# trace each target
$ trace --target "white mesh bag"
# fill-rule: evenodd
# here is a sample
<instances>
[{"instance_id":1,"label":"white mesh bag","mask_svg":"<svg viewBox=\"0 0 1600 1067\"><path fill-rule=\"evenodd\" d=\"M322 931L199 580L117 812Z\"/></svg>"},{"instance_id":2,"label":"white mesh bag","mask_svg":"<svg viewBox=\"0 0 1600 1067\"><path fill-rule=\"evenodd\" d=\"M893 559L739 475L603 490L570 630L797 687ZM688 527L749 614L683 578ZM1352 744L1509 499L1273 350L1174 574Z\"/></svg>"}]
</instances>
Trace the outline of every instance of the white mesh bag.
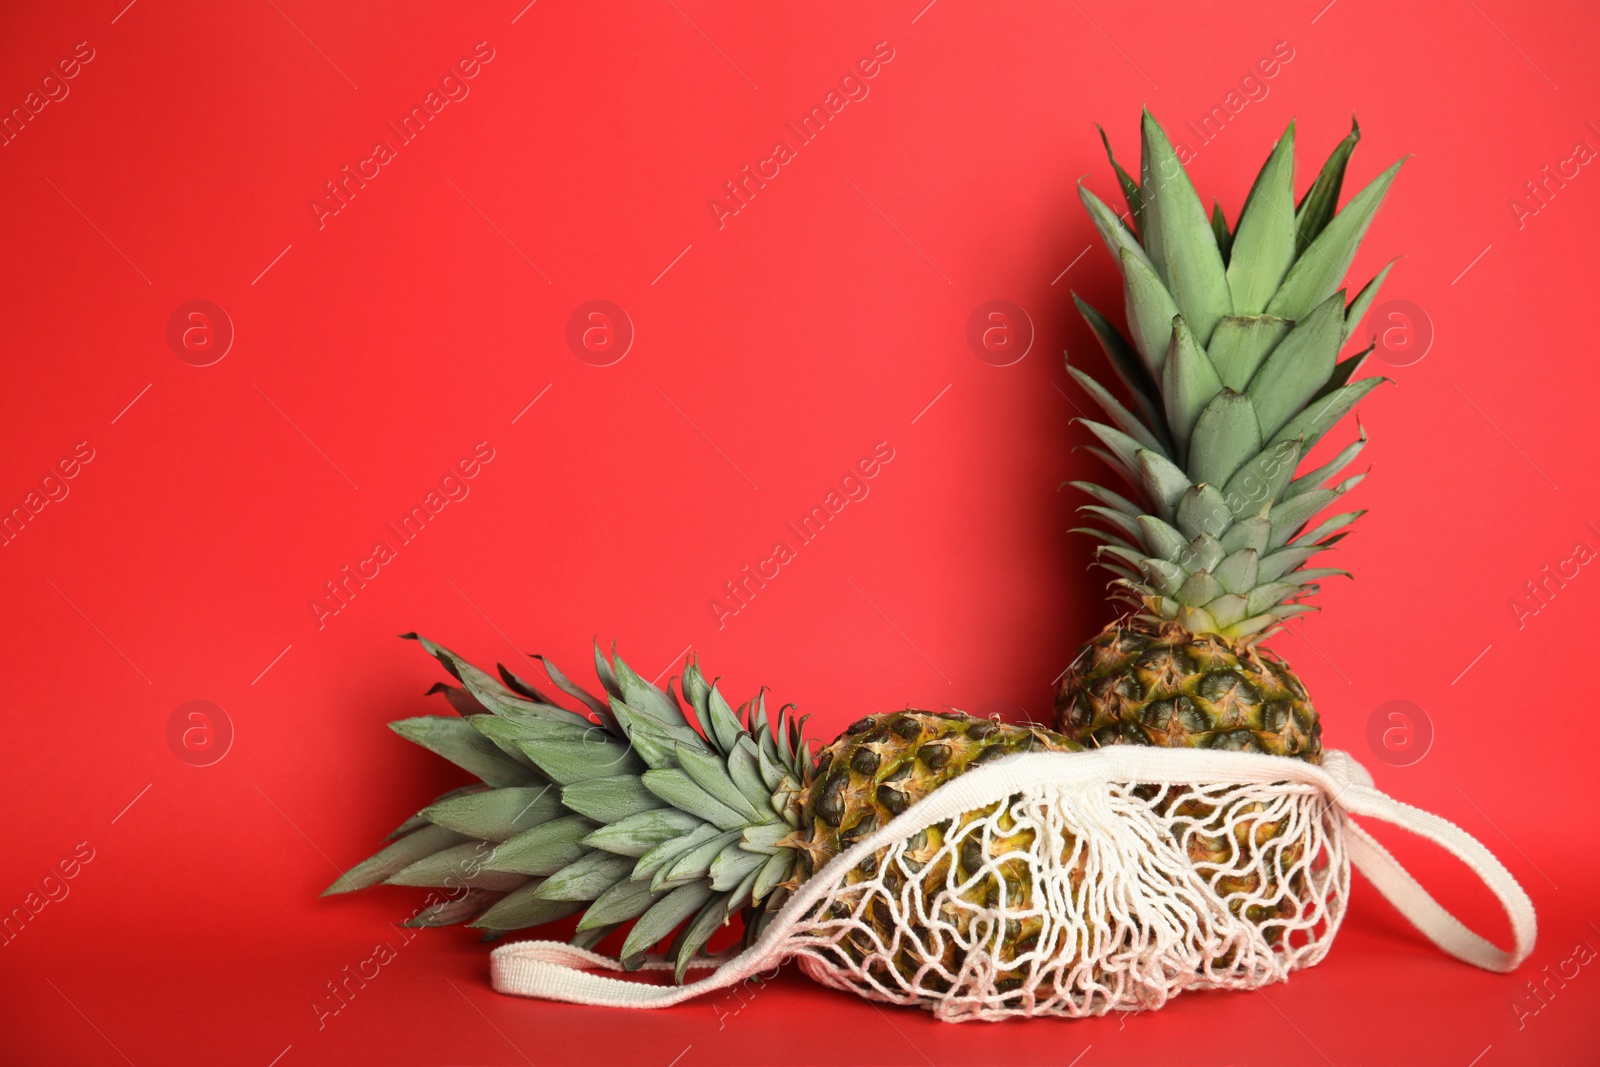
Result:
<instances>
[{"instance_id":1,"label":"white mesh bag","mask_svg":"<svg viewBox=\"0 0 1600 1067\"><path fill-rule=\"evenodd\" d=\"M1329 750L1322 765L1252 753L1117 746L1084 753L1033 753L1003 759L961 775L836 857L799 888L754 944L736 955L702 961L715 972L691 984L667 986L588 973L623 969L618 961L561 943L532 941L504 945L491 954L493 985L502 992L583 1004L641 1008L668 1006L736 983L796 956L810 978L879 1002L920 1006L949 1021L1047 1015L1072 1017L1157 1008L1186 988L1255 989L1323 959L1344 916L1352 864L1441 950L1485 970L1511 971L1533 950L1536 928L1532 903L1510 874L1484 846L1449 822L1387 797L1348 754ZM1429 895L1351 816L1385 820L1435 842L1464 862L1497 896L1512 923L1513 947L1505 952L1466 928Z\"/></svg>"}]
</instances>

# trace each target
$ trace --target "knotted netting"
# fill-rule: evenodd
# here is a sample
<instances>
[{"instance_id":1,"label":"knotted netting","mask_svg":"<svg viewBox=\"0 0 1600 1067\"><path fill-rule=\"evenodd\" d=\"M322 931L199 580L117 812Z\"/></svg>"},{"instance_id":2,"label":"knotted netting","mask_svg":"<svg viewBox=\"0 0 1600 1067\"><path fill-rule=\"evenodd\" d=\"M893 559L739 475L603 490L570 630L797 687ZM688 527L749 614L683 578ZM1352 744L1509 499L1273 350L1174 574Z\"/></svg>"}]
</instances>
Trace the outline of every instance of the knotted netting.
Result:
<instances>
[{"instance_id":1,"label":"knotted netting","mask_svg":"<svg viewBox=\"0 0 1600 1067\"><path fill-rule=\"evenodd\" d=\"M1349 861L1340 844L1343 815L1309 783L1149 784L1043 781L982 808L915 831L868 856L837 879L788 942L807 974L825 984L885 1002L922 1005L949 1021L1025 1015L1079 1016L1158 1007L1185 988L1250 988L1278 980L1324 956L1348 899Z\"/></svg>"},{"instance_id":2,"label":"knotted netting","mask_svg":"<svg viewBox=\"0 0 1600 1067\"><path fill-rule=\"evenodd\" d=\"M1439 948L1473 965L1502 972L1514 969L1532 951L1537 927L1531 901L1485 847L1456 826L1377 791L1365 770L1343 753L1329 750L1322 766L1253 753L1115 746L1088 753L1028 753L997 761L956 778L838 855L798 888L750 947L737 955L704 961L715 973L685 986L667 987L590 973L623 969L615 959L554 942L519 942L492 953L493 986L499 991L584 1004L645 1008L668 1006L735 983L795 956L811 979L880 1002L921 1007L948 1021L997 1020L1018 1016L1074 1017L1153 1009L1187 989L1251 989L1277 981L1324 958L1344 916L1353 865ZM1428 894L1351 816L1384 820L1432 840L1464 862L1495 894L1510 920L1514 945L1505 951L1470 931Z\"/></svg>"}]
</instances>

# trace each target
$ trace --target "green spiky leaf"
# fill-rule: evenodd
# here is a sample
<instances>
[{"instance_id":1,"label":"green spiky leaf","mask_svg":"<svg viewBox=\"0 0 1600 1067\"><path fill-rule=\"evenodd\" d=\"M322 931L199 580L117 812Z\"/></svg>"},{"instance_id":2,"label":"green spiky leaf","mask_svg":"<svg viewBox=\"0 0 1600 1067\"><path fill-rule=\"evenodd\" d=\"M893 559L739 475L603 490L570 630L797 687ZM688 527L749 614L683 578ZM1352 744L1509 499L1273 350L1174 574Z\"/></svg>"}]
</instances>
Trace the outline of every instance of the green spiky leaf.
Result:
<instances>
[{"instance_id":1,"label":"green spiky leaf","mask_svg":"<svg viewBox=\"0 0 1600 1067\"><path fill-rule=\"evenodd\" d=\"M1207 342L1218 320L1231 312L1231 299L1221 253L1202 204L1167 137L1147 109L1141 121L1143 153L1141 165L1143 200L1142 236L1150 259L1180 312L1202 346Z\"/></svg>"},{"instance_id":2,"label":"green spiky leaf","mask_svg":"<svg viewBox=\"0 0 1600 1067\"><path fill-rule=\"evenodd\" d=\"M653 892L647 883L623 879L604 891L587 910L578 925L578 930L583 931L612 926L635 918L648 909L661 895Z\"/></svg>"},{"instance_id":3,"label":"green spiky leaf","mask_svg":"<svg viewBox=\"0 0 1600 1067\"><path fill-rule=\"evenodd\" d=\"M604 824L614 824L637 814L664 807L665 802L646 789L640 777L629 774L594 778L567 785L561 791L561 803L572 811Z\"/></svg>"},{"instance_id":4,"label":"green spiky leaf","mask_svg":"<svg viewBox=\"0 0 1600 1067\"><path fill-rule=\"evenodd\" d=\"M1091 377L1074 367L1067 365L1068 374L1087 392L1106 413L1119 430L1133 438L1143 446L1164 454L1168 452L1168 445L1156 437L1143 420L1129 411L1108 391Z\"/></svg>"},{"instance_id":5,"label":"green spiky leaf","mask_svg":"<svg viewBox=\"0 0 1600 1067\"><path fill-rule=\"evenodd\" d=\"M485 841L467 841L420 859L389 877L386 883L401 886L451 888L466 887L497 891L511 891L526 882L526 877L519 873L490 870L484 864L493 847Z\"/></svg>"},{"instance_id":6,"label":"green spiky leaf","mask_svg":"<svg viewBox=\"0 0 1600 1067\"><path fill-rule=\"evenodd\" d=\"M448 849L466 840L466 835L438 826L427 825L399 839L376 854L346 871L331 885L323 891L322 896L336 895L380 884L393 875L425 857Z\"/></svg>"},{"instance_id":7,"label":"green spiky leaf","mask_svg":"<svg viewBox=\"0 0 1600 1067\"><path fill-rule=\"evenodd\" d=\"M1148 266L1149 262L1148 256L1133 232L1114 211L1086 187L1080 183L1078 187L1079 196L1113 260L1118 262L1124 253L1132 255Z\"/></svg>"},{"instance_id":8,"label":"green spiky leaf","mask_svg":"<svg viewBox=\"0 0 1600 1067\"><path fill-rule=\"evenodd\" d=\"M1391 260L1379 273L1366 284L1351 303L1345 315L1345 340L1349 339L1356 331L1397 260Z\"/></svg>"},{"instance_id":9,"label":"green spiky leaf","mask_svg":"<svg viewBox=\"0 0 1600 1067\"><path fill-rule=\"evenodd\" d=\"M596 850L583 856L546 878L535 894L539 899L592 902L619 882L631 884L627 877L633 866L632 858Z\"/></svg>"},{"instance_id":10,"label":"green spiky leaf","mask_svg":"<svg viewBox=\"0 0 1600 1067\"><path fill-rule=\"evenodd\" d=\"M500 842L555 817L562 812L561 798L549 785L501 788L440 801L424 809L422 814L432 823L481 840Z\"/></svg>"},{"instance_id":11,"label":"green spiky leaf","mask_svg":"<svg viewBox=\"0 0 1600 1067\"><path fill-rule=\"evenodd\" d=\"M1138 230L1142 213L1142 194L1137 182L1120 164L1116 159L1105 131L1097 123L1096 128L1099 133L1109 161L1114 170L1125 199L1133 224L1132 229Z\"/></svg>"},{"instance_id":12,"label":"green spiky leaf","mask_svg":"<svg viewBox=\"0 0 1600 1067\"><path fill-rule=\"evenodd\" d=\"M1234 315L1251 316L1261 313L1278 289L1295 259L1296 227L1294 217L1294 126L1292 121L1263 166L1242 210L1233 242L1227 275Z\"/></svg>"},{"instance_id":13,"label":"green spiky leaf","mask_svg":"<svg viewBox=\"0 0 1600 1067\"><path fill-rule=\"evenodd\" d=\"M1229 264L1233 239L1230 233L1226 218L1220 203L1214 199L1210 220L1213 234L1225 268Z\"/></svg>"},{"instance_id":14,"label":"green spiky leaf","mask_svg":"<svg viewBox=\"0 0 1600 1067\"><path fill-rule=\"evenodd\" d=\"M1135 348L1104 316L1074 293L1073 298L1075 305L1096 336L1113 370L1128 390L1143 421L1150 431L1165 442L1166 430L1156 384Z\"/></svg>"},{"instance_id":15,"label":"green spiky leaf","mask_svg":"<svg viewBox=\"0 0 1600 1067\"><path fill-rule=\"evenodd\" d=\"M706 824L693 816L669 806L639 813L593 831L583 838L582 845L636 858L643 857L652 849L666 842L679 840Z\"/></svg>"},{"instance_id":16,"label":"green spiky leaf","mask_svg":"<svg viewBox=\"0 0 1600 1067\"><path fill-rule=\"evenodd\" d=\"M1233 522L1233 516L1222 491L1210 483L1200 483L1187 490L1179 502L1176 513L1176 525L1180 532L1191 540L1206 535L1214 538L1222 536L1230 527Z\"/></svg>"},{"instance_id":17,"label":"green spiky leaf","mask_svg":"<svg viewBox=\"0 0 1600 1067\"><path fill-rule=\"evenodd\" d=\"M1381 377L1371 377L1352 382L1316 399L1273 435L1269 448L1300 440L1302 452L1308 450L1374 388L1388 380Z\"/></svg>"},{"instance_id":18,"label":"green spiky leaf","mask_svg":"<svg viewBox=\"0 0 1600 1067\"><path fill-rule=\"evenodd\" d=\"M1360 137L1359 126L1353 115L1351 132L1336 146L1296 210L1296 255L1300 256L1322 231L1334 214L1337 207L1347 163Z\"/></svg>"},{"instance_id":19,"label":"green spiky leaf","mask_svg":"<svg viewBox=\"0 0 1600 1067\"><path fill-rule=\"evenodd\" d=\"M485 869L535 875L550 875L585 854L582 839L598 827L598 823L580 816L572 815L556 819L521 833L496 846L483 862Z\"/></svg>"},{"instance_id":20,"label":"green spiky leaf","mask_svg":"<svg viewBox=\"0 0 1600 1067\"><path fill-rule=\"evenodd\" d=\"M1180 311L1166 287L1149 263L1124 251L1121 258L1129 329L1136 348L1142 357L1146 371L1153 380L1159 381L1171 341L1173 319Z\"/></svg>"},{"instance_id":21,"label":"green spiky leaf","mask_svg":"<svg viewBox=\"0 0 1600 1067\"><path fill-rule=\"evenodd\" d=\"M678 888L657 901L640 917L626 939L619 954L626 965L637 966L648 949L664 938L682 922L703 907L712 894L709 881L703 880Z\"/></svg>"},{"instance_id":22,"label":"green spiky leaf","mask_svg":"<svg viewBox=\"0 0 1600 1067\"><path fill-rule=\"evenodd\" d=\"M1185 319L1180 315L1173 320L1170 346L1163 373L1163 396L1168 425L1180 457L1187 457L1190 438L1196 421L1206 406L1221 390L1222 384L1205 352Z\"/></svg>"},{"instance_id":23,"label":"green spiky leaf","mask_svg":"<svg viewBox=\"0 0 1600 1067\"><path fill-rule=\"evenodd\" d=\"M1257 412L1250 397L1225 388L1209 401L1196 420L1189 445L1187 469L1196 483L1224 487L1242 465L1260 451L1261 439Z\"/></svg>"},{"instance_id":24,"label":"green spiky leaf","mask_svg":"<svg viewBox=\"0 0 1600 1067\"><path fill-rule=\"evenodd\" d=\"M1314 397L1333 373L1339 348L1344 336L1344 297L1342 291L1331 295L1293 328L1267 359L1250 383L1247 393L1256 408L1262 439L1269 439Z\"/></svg>"},{"instance_id":25,"label":"green spiky leaf","mask_svg":"<svg viewBox=\"0 0 1600 1067\"><path fill-rule=\"evenodd\" d=\"M1298 320L1340 288L1360 242L1394 178L1403 164L1402 160L1390 167L1353 198L1327 225L1297 260L1267 308L1267 313Z\"/></svg>"},{"instance_id":26,"label":"green spiky leaf","mask_svg":"<svg viewBox=\"0 0 1600 1067\"><path fill-rule=\"evenodd\" d=\"M580 902L554 901L545 900L537 896L540 883L532 882L508 894L469 925L476 928L492 930L513 930L554 921L583 910L584 905Z\"/></svg>"},{"instance_id":27,"label":"green spiky leaf","mask_svg":"<svg viewBox=\"0 0 1600 1067\"><path fill-rule=\"evenodd\" d=\"M1240 393L1246 389L1262 363L1287 334L1294 324L1289 320L1272 316L1230 317L1220 320L1207 347L1207 353L1224 385Z\"/></svg>"},{"instance_id":28,"label":"green spiky leaf","mask_svg":"<svg viewBox=\"0 0 1600 1067\"><path fill-rule=\"evenodd\" d=\"M440 716L423 716L391 722L389 728L408 740L430 750L471 773L492 787L527 785L539 782L538 775L505 754L466 719Z\"/></svg>"}]
</instances>

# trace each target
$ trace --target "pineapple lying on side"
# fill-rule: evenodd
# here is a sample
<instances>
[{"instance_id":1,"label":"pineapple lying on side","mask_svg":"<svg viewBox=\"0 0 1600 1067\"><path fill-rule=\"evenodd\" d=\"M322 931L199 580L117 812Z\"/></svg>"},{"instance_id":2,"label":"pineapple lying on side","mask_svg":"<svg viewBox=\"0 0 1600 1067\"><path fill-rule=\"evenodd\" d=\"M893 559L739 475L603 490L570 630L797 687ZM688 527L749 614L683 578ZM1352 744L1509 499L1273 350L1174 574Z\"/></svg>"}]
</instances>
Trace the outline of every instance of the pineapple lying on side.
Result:
<instances>
[{"instance_id":1,"label":"pineapple lying on side","mask_svg":"<svg viewBox=\"0 0 1600 1067\"><path fill-rule=\"evenodd\" d=\"M1216 205L1210 220L1165 135L1148 111L1144 112L1139 183L1111 159L1131 212L1131 225L1082 186L1079 193L1123 275L1130 341L1098 311L1076 300L1131 398L1131 409L1076 367L1068 370L1105 410L1109 423L1084 420L1102 447L1091 448L1132 487L1130 497L1089 482L1072 482L1095 500L1081 509L1101 523L1097 561L1118 576L1113 585L1134 613L1108 626L1087 645L1063 677L1057 695L1057 730L1087 744L1127 743L1256 751L1321 762L1321 728L1305 688L1283 660L1257 644L1289 618L1314 609L1302 602L1321 578L1346 572L1307 564L1342 538L1361 510L1312 521L1363 478L1359 474L1328 485L1365 446L1364 432L1323 466L1296 476L1306 454L1384 378L1353 379L1370 350L1337 358L1390 271L1387 265L1348 304L1342 282L1369 223L1402 162L1397 162L1335 213L1347 161L1360 133L1354 125L1298 205L1294 201L1293 123L1277 143L1250 191L1233 233Z\"/></svg>"},{"instance_id":2,"label":"pineapple lying on side","mask_svg":"<svg viewBox=\"0 0 1600 1067\"><path fill-rule=\"evenodd\" d=\"M503 684L440 646L420 640L464 688L441 686L461 717L427 716L392 723L396 732L467 769L484 784L445 794L392 834L393 843L337 880L325 893L341 893L382 883L452 889L454 898L418 915L410 925L442 925L463 922L495 932L531 927L583 911L572 943L590 948L624 923L637 920L619 950L625 965L637 966L651 947L677 931L670 947L678 980L715 931L743 909L747 941L753 941L793 890L853 843L967 769L1016 752L1077 750L1082 746L1042 728L1009 725L964 715L907 710L862 719L812 759L800 722L786 708L770 719L761 694L736 713L691 660L681 677L684 702L638 677L619 657L594 656L606 699L589 694L545 662L552 684L585 706L581 714L562 707L502 667ZM1028 930L1002 931L986 950L1007 961L1027 950ZM922 833L954 836L986 812L973 812ZM986 858L975 834L960 861L975 874ZM992 848L1024 851L1032 842L1000 839ZM967 892L981 896L999 891L978 877ZM930 894L944 872L929 870L924 881ZM847 941L839 949L847 954L871 952ZM1007 886L1014 902L1032 887ZM959 974L962 961L951 957L944 970Z\"/></svg>"}]
</instances>

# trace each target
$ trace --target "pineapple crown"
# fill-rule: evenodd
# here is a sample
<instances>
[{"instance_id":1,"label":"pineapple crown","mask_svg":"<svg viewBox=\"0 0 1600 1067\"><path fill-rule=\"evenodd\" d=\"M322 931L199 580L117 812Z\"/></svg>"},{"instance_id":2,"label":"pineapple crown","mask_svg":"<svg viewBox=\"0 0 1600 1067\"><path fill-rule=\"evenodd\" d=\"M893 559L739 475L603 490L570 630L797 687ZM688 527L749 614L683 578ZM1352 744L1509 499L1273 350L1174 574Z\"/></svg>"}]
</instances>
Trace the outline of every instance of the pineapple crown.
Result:
<instances>
[{"instance_id":1,"label":"pineapple crown","mask_svg":"<svg viewBox=\"0 0 1600 1067\"><path fill-rule=\"evenodd\" d=\"M468 888L469 901L449 903L417 925L456 922L484 908L470 925L496 932L536 925L582 911L574 943L588 948L627 921L637 919L618 954L629 968L642 964L646 951L677 929L671 950L678 980L715 931L748 906L747 937L752 939L784 898L798 857L789 839L799 824L799 796L814 772L799 719L785 706L770 720L762 692L735 712L691 657L681 678L682 697L645 681L614 652L609 661L596 644L595 667L606 697L592 695L540 657L553 686L584 705L583 713L567 710L501 665L499 680L428 639L407 634L438 660L462 686L437 685L461 717L423 716L390 724L397 733L470 771L484 784L445 795L396 831L394 844L345 874L327 892L336 894L379 883Z\"/></svg>"},{"instance_id":2,"label":"pineapple crown","mask_svg":"<svg viewBox=\"0 0 1600 1067\"><path fill-rule=\"evenodd\" d=\"M1404 159L1395 163L1336 212L1346 165L1360 134L1355 122L1297 205L1294 194L1292 121L1259 172L1231 233L1219 203L1208 217L1167 136L1147 109L1143 114L1139 182L1119 166L1102 129L1101 136L1128 206L1122 216L1080 184L1079 195L1123 276L1129 338L1074 293L1074 299L1132 400L1127 407L1101 383L1069 364L1068 371L1104 411L1107 421L1082 420L1099 444L1087 447L1132 486L1132 498L1088 482L1071 482L1095 500L1079 509L1104 525L1080 530L1102 540L1095 561L1116 575L1113 585L1148 617L1235 639L1257 640L1311 606L1300 601L1338 569L1306 567L1309 559L1334 545L1363 511L1342 512L1307 528L1312 519L1364 478L1359 474L1327 485L1354 460L1366 442L1365 432L1317 470L1295 474L1312 447L1384 378L1353 379L1373 346L1341 360L1338 355L1374 299L1393 264L1386 265L1347 305L1342 283L1364 233Z\"/></svg>"}]
</instances>

